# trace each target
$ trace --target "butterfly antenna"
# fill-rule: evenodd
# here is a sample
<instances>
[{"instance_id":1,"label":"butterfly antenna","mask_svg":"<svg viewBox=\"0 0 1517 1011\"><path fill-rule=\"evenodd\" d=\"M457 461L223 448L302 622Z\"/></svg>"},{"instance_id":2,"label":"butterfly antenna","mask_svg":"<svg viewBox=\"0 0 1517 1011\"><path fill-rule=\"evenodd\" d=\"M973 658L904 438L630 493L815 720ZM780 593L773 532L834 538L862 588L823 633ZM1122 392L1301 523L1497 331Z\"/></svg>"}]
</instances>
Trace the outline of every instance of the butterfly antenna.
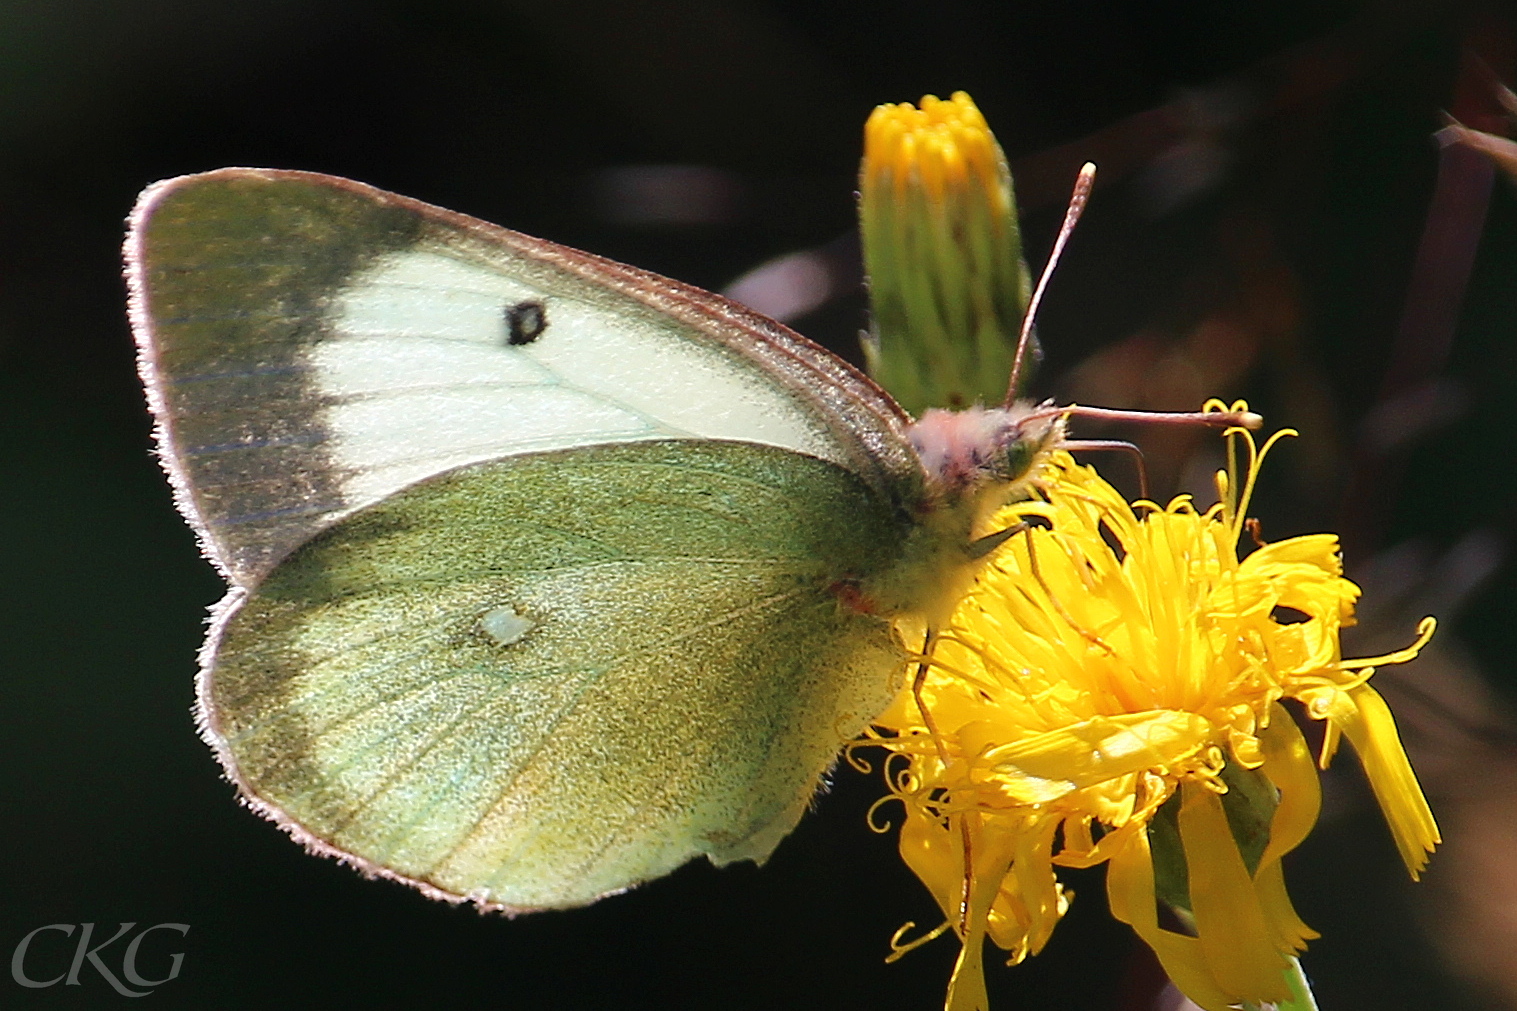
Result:
<instances>
[{"instance_id":1,"label":"butterfly antenna","mask_svg":"<svg viewBox=\"0 0 1517 1011\"><path fill-rule=\"evenodd\" d=\"M1038 308L1053 271L1074 228L1083 213L1093 186L1096 166L1088 161L1080 170L1064 219L1053 248L1028 304L1021 325L1016 353L1010 375L1007 394L1003 406L1009 407L1015 400Z\"/></svg>"}]
</instances>

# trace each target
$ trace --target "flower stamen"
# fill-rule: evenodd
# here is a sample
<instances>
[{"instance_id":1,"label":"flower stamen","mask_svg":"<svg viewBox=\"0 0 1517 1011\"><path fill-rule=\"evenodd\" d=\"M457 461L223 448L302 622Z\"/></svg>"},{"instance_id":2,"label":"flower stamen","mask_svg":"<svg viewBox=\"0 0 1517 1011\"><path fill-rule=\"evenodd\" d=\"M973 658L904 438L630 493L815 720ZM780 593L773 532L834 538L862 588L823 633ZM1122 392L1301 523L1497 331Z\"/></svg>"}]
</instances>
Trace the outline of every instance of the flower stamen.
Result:
<instances>
[{"instance_id":1,"label":"flower stamen","mask_svg":"<svg viewBox=\"0 0 1517 1011\"><path fill-rule=\"evenodd\" d=\"M1416 638L1412 644L1400 650L1374 657L1341 660L1338 665L1341 670L1348 670L1363 667L1377 667L1405 663L1415 658L1431 639L1436 629L1437 621L1433 616L1423 617L1419 624Z\"/></svg>"},{"instance_id":2,"label":"flower stamen","mask_svg":"<svg viewBox=\"0 0 1517 1011\"><path fill-rule=\"evenodd\" d=\"M916 927L915 921L909 921L902 925L890 939L891 953L884 959L887 964L893 963L908 953L940 936L950 928L950 923L945 920L936 927L919 937L904 944L900 944L900 938L908 931Z\"/></svg>"}]
</instances>

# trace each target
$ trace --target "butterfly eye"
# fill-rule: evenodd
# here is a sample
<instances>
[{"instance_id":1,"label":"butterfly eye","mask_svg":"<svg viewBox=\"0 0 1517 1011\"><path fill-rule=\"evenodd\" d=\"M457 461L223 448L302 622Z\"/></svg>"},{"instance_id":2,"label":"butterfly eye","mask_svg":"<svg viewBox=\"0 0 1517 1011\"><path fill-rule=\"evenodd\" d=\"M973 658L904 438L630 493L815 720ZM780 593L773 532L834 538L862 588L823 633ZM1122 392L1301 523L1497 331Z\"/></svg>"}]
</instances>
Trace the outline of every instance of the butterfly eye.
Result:
<instances>
[{"instance_id":1,"label":"butterfly eye","mask_svg":"<svg viewBox=\"0 0 1517 1011\"><path fill-rule=\"evenodd\" d=\"M996 477L1005 481L1014 481L1025 475L1031 466L1038 448L1035 441L1024 436L1015 436L1000 446L991 461L991 468Z\"/></svg>"},{"instance_id":2,"label":"butterfly eye","mask_svg":"<svg viewBox=\"0 0 1517 1011\"><path fill-rule=\"evenodd\" d=\"M508 344L514 346L526 345L532 343L543 333L547 325L546 310L542 301L526 300L507 306L505 312L508 331Z\"/></svg>"}]
</instances>

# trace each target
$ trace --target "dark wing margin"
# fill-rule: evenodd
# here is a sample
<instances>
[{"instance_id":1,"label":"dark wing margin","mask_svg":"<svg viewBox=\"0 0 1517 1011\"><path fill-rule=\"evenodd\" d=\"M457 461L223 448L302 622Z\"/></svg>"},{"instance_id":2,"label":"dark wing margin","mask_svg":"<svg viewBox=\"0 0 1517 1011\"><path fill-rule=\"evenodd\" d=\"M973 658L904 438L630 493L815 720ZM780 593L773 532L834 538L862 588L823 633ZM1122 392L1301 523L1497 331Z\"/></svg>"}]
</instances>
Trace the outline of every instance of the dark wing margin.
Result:
<instances>
[{"instance_id":1,"label":"dark wing margin","mask_svg":"<svg viewBox=\"0 0 1517 1011\"><path fill-rule=\"evenodd\" d=\"M378 257L416 243L423 224L412 211L379 199L358 201L339 187L277 187L260 172L225 171L163 181L145 191L132 215L125 249L131 318L139 350L139 369L153 415L159 456L174 488L177 505L197 532L207 555L232 583L251 583L291 549L343 512L342 475L327 454L323 404L300 352L323 337L324 302L350 276Z\"/></svg>"}]
</instances>

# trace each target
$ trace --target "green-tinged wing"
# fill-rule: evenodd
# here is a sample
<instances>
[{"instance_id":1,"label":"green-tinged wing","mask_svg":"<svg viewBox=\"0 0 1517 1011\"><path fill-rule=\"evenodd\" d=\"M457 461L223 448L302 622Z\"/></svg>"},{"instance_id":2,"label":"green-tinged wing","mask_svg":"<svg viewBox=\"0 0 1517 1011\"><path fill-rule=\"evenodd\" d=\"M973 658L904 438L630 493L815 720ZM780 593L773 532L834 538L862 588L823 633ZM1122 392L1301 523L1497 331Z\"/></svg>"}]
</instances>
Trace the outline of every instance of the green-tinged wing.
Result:
<instances>
[{"instance_id":1,"label":"green-tinged wing","mask_svg":"<svg viewBox=\"0 0 1517 1011\"><path fill-rule=\"evenodd\" d=\"M312 847L442 896L516 910L574 906L665 873L693 857L763 859L799 816L839 747L889 702L904 660L885 622L840 604L838 583L879 572L899 554L904 531L886 500L836 464L773 447L733 442L662 441L552 451L474 465L411 487L344 520L298 549L243 600L235 596L220 618L219 642L200 689L206 733L251 801Z\"/></svg>"}]
</instances>

